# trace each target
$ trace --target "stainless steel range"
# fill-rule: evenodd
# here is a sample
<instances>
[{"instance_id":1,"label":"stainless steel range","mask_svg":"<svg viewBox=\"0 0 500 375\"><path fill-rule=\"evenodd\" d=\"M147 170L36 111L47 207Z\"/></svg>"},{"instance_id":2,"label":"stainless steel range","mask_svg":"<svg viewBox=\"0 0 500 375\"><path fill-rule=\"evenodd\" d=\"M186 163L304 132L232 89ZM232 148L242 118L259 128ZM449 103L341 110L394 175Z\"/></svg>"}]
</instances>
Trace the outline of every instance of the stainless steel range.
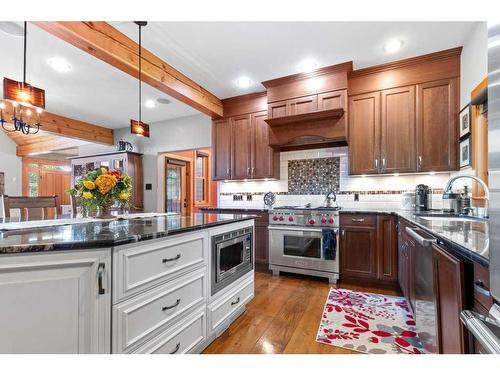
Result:
<instances>
[{"instance_id":1,"label":"stainless steel range","mask_svg":"<svg viewBox=\"0 0 500 375\"><path fill-rule=\"evenodd\" d=\"M339 277L339 207L318 207L314 208L295 206L275 207L269 211L269 235L270 269L276 277L282 271L324 277L328 278L330 283L336 283Z\"/></svg>"}]
</instances>

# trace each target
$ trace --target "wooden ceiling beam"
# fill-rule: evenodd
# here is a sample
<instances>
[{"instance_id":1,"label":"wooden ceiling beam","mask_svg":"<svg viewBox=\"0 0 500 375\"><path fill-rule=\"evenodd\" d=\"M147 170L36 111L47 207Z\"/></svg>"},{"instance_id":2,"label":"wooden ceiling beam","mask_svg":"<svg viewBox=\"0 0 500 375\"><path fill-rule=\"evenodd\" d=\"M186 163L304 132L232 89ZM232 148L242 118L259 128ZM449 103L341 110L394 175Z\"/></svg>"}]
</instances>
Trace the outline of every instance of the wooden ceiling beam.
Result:
<instances>
[{"instance_id":1,"label":"wooden ceiling beam","mask_svg":"<svg viewBox=\"0 0 500 375\"><path fill-rule=\"evenodd\" d=\"M53 138L40 141L35 143L30 143L16 146L16 153L18 157L34 155L56 151L80 146L87 143L77 139L73 139L62 137L53 137Z\"/></svg>"},{"instance_id":2,"label":"wooden ceiling beam","mask_svg":"<svg viewBox=\"0 0 500 375\"><path fill-rule=\"evenodd\" d=\"M134 77L138 77L138 44L106 22L50 22L44 21L33 23L53 35L92 55L122 71ZM198 84L181 73L154 54L143 48L142 53L142 81L186 104L214 118L223 116L223 108L221 100Z\"/></svg>"},{"instance_id":3,"label":"wooden ceiling beam","mask_svg":"<svg viewBox=\"0 0 500 375\"><path fill-rule=\"evenodd\" d=\"M61 136L100 144L113 145L114 141L113 129L111 129L96 125L73 119L62 116L52 113L44 111L41 116L41 128L43 131ZM13 108L9 102L5 102L6 107L3 111L3 117L8 122L12 118L13 112Z\"/></svg>"}]
</instances>

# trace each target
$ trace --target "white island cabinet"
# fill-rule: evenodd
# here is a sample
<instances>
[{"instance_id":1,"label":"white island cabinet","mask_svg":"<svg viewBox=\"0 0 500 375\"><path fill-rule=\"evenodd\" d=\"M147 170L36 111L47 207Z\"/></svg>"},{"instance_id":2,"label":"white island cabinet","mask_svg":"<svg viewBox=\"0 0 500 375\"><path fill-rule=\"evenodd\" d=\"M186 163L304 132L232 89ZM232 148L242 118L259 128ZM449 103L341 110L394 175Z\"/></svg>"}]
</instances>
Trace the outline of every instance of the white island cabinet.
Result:
<instances>
[{"instance_id":1,"label":"white island cabinet","mask_svg":"<svg viewBox=\"0 0 500 375\"><path fill-rule=\"evenodd\" d=\"M0 353L110 353L111 263L111 249L95 250L79 250L7 255L0 255Z\"/></svg>"}]
</instances>

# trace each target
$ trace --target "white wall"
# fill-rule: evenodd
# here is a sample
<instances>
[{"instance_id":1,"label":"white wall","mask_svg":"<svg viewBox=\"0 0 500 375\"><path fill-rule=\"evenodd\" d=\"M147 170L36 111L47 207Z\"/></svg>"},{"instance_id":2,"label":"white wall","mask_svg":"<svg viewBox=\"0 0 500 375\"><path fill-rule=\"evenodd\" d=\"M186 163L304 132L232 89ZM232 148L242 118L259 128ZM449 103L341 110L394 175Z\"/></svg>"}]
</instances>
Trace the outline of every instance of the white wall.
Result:
<instances>
[{"instance_id":1,"label":"white wall","mask_svg":"<svg viewBox=\"0 0 500 375\"><path fill-rule=\"evenodd\" d=\"M16 156L16 144L2 131L0 131L0 172L4 172L5 178L5 194L10 195L21 195L22 187L21 181L22 171L21 166L22 168L21 158ZM0 201L0 217L3 217L3 208Z\"/></svg>"},{"instance_id":2,"label":"white wall","mask_svg":"<svg viewBox=\"0 0 500 375\"><path fill-rule=\"evenodd\" d=\"M464 43L461 56L461 82L460 87L461 93L460 104L460 108L463 108L470 100L470 93L487 75L488 70L487 61L487 22L478 22L476 27L472 29Z\"/></svg>"},{"instance_id":3,"label":"white wall","mask_svg":"<svg viewBox=\"0 0 500 375\"><path fill-rule=\"evenodd\" d=\"M198 148L205 148L211 146L211 118L203 114L199 114L150 124L150 138L139 137L131 134L129 128L116 129L114 133L115 144L121 139L129 142L134 145L134 151L143 153L144 185L148 183L152 183L152 190L144 190L144 205L145 211L157 211L158 173L158 154L164 152L175 151Z\"/></svg>"}]
</instances>

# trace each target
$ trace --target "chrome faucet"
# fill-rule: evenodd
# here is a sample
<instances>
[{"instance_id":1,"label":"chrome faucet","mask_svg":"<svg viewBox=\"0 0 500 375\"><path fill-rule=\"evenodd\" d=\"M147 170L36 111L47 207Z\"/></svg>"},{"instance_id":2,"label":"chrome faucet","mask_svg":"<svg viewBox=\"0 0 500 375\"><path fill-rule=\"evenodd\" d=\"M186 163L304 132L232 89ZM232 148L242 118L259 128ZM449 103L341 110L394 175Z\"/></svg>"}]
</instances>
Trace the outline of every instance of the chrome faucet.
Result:
<instances>
[{"instance_id":1,"label":"chrome faucet","mask_svg":"<svg viewBox=\"0 0 500 375\"><path fill-rule=\"evenodd\" d=\"M483 188L485 192L485 196L484 197L486 201L485 206L484 213L483 217L488 217L489 197L489 189L485 182L481 179L478 177L471 175L460 175L453 177L448 181L444 190L444 193L450 193L452 189L452 186L455 181L459 179L465 178L469 178L478 182ZM470 210L467 212L470 213ZM480 210L475 210L478 211Z\"/></svg>"}]
</instances>

